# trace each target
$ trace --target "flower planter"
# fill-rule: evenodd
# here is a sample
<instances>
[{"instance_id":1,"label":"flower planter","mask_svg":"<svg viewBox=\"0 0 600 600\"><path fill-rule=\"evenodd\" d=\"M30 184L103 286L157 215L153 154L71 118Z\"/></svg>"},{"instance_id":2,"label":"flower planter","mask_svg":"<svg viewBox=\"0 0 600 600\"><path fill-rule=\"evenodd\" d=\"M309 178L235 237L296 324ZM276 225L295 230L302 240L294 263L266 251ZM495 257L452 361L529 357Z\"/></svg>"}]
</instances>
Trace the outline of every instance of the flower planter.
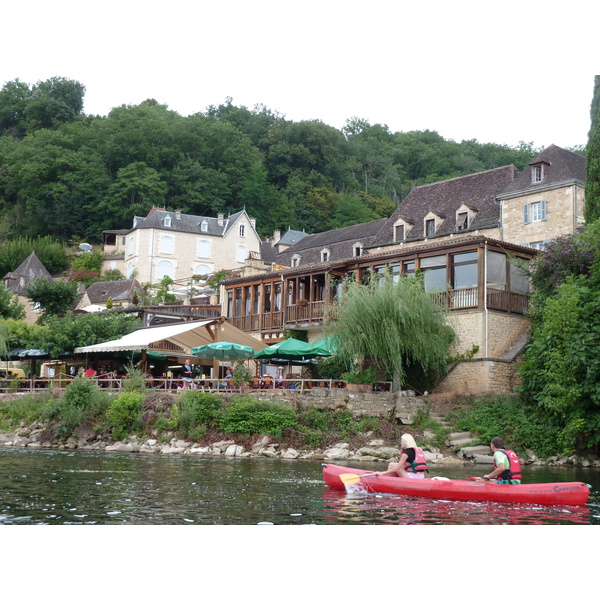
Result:
<instances>
[{"instance_id":1,"label":"flower planter","mask_svg":"<svg viewBox=\"0 0 600 600\"><path fill-rule=\"evenodd\" d=\"M349 392L357 392L364 393L371 392L374 387L370 384L346 383L346 387Z\"/></svg>"}]
</instances>

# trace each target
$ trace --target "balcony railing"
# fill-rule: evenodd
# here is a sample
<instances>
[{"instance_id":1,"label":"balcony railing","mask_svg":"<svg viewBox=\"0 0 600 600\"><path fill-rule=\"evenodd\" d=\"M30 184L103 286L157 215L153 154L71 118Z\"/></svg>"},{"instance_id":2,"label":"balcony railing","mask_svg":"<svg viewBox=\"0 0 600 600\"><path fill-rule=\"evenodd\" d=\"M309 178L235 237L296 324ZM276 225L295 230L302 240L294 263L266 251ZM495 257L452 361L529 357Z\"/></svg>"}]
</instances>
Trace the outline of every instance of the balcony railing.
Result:
<instances>
[{"instance_id":1,"label":"balcony railing","mask_svg":"<svg viewBox=\"0 0 600 600\"><path fill-rule=\"evenodd\" d=\"M285 327L307 325L317 325L323 323L325 308L325 301L319 301L286 306L286 317L284 322L284 311L273 312L237 317L232 318L233 325L244 331L251 332L281 330ZM447 306L452 310L483 308L479 306L479 288L475 286L461 289L451 289L441 292L435 292L431 294L435 302ZM487 289L487 308L517 314L525 314L529 306L529 296L519 293L493 289Z\"/></svg>"}]
</instances>

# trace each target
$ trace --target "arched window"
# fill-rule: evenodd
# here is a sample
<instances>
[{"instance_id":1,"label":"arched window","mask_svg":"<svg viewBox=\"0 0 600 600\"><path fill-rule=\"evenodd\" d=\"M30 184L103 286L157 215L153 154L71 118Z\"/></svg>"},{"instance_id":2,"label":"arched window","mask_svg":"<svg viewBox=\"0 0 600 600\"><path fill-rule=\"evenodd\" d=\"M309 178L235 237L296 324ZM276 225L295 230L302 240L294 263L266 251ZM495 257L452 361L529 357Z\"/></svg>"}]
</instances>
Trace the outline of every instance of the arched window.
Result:
<instances>
[{"instance_id":1,"label":"arched window","mask_svg":"<svg viewBox=\"0 0 600 600\"><path fill-rule=\"evenodd\" d=\"M240 224L239 229L239 236L241 237L245 237L245 226L244 224Z\"/></svg>"},{"instance_id":2,"label":"arched window","mask_svg":"<svg viewBox=\"0 0 600 600\"><path fill-rule=\"evenodd\" d=\"M132 279L134 274L134 266L133 261L131 261L128 263L127 272L127 277L128 279Z\"/></svg>"},{"instance_id":3,"label":"arched window","mask_svg":"<svg viewBox=\"0 0 600 600\"><path fill-rule=\"evenodd\" d=\"M170 215L166 215L164 219L164 226L167 227L171 227L171 219Z\"/></svg>"},{"instance_id":4,"label":"arched window","mask_svg":"<svg viewBox=\"0 0 600 600\"><path fill-rule=\"evenodd\" d=\"M209 240L199 240L197 247L197 256L201 258L210 258L210 254L211 246Z\"/></svg>"},{"instance_id":5,"label":"arched window","mask_svg":"<svg viewBox=\"0 0 600 600\"><path fill-rule=\"evenodd\" d=\"M133 236L132 235L129 239L129 254L133 254L135 249L135 237Z\"/></svg>"},{"instance_id":6,"label":"arched window","mask_svg":"<svg viewBox=\"0 0 600 600\"><path fill-rule=\"evenodd\" d=\"M204 276L210 274L211 270L209 266L204 264L200 264L195 267L195 271L194 271L196 275Z\"/></svg>"},{"instance_id":7,"label":"arched window","mask_svg":"<svg viewBox=\"0 0 600 600\"><path fill-rule=\"evenodd\" d=\"M164 235L166 236L161 236L160 241L160 253L167 254L173 254L174 250L174 240L172 236L168 236Z\"/></svg>"},{"instance_id":8,"label":"arched window","mask_svg":"<svg viewBox=\"0 0 600 600\"><path fill-rule=\"evenodd\" d=\"M173 264L169 261L163 260L158 263L157 268L157 278L160 282L165 276L173 278L173 271L174 273Z\"/></svg>"}]
</instances>

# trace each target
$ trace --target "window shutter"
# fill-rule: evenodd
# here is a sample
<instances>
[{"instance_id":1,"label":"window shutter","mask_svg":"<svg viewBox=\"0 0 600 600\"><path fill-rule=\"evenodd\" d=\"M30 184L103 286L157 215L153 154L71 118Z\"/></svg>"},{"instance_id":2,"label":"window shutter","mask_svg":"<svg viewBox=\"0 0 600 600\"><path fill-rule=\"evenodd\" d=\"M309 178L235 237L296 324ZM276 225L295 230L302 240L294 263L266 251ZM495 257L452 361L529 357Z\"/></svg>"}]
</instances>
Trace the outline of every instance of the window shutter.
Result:
<instances>
[{"instance_id":1,"label":"window shutter","mask_svg":"<svg viewBox=\"0 0 600 600\"><path fill-rule=\"evenodd\" d=\"M542 200L541 203L541 219L539 220L545 221L546 219L546 200Z\"/></svg>"},{"instance_id":2,"label":"window shutter","mask_svg":"<svg viewBox=\"0 0 600 600\"><path fill-rule=\"evenodd\" d=\"M523 208L523 214L524 224L528 224L530 222L529 219L529 204L525 204Z\"/></svg>"}]
</instances>

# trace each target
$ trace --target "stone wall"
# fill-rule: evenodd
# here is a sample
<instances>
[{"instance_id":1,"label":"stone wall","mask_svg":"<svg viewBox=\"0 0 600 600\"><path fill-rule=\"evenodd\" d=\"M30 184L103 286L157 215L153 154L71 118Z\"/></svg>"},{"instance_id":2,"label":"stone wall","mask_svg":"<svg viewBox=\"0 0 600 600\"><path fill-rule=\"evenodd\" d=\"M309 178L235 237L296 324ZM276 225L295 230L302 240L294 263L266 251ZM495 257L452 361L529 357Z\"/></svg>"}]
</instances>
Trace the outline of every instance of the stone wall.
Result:
<instances>
[{"instance_id":1,"label":"stone wall","mask_svg":"<svg viewBox=\"0 0 600 600\"><path fill-rule=\"evenodd\" d=\"M261 398L288 403L302 407L311 407L330 410L339 410L346 409L350 411L356 416L363 416L388 418L392 415L406 425L413 423L415 415L420 411L426 411L429 405L427 396L417 397L414 391L410 390L401 391L397 393L386 392L366 393L351 393L343 388L316 388L304 391L301 395L299 392L294 393L287 390L275 391L261 394Z\"/></svg>"}]
</instances>

